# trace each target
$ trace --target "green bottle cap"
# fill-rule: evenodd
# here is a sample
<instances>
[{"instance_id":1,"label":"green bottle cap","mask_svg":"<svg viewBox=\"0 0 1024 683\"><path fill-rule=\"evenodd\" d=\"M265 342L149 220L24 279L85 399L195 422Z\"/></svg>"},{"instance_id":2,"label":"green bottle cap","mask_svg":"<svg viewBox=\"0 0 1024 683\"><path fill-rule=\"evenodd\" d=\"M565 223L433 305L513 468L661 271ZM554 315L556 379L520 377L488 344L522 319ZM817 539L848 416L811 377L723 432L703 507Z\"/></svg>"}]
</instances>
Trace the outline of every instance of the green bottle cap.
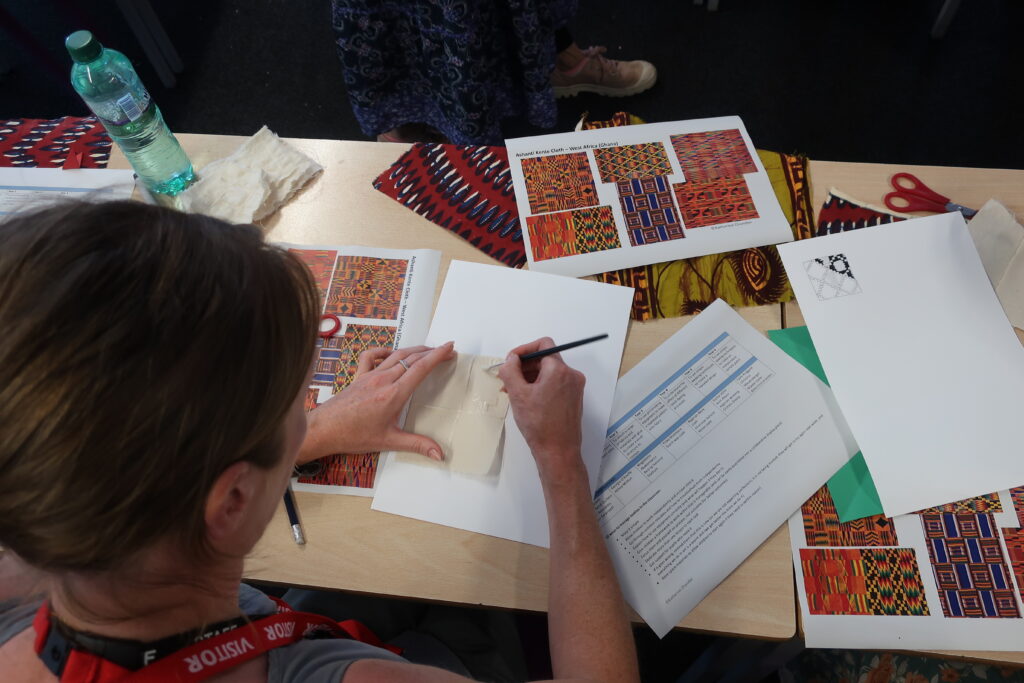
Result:
<instances>
[{"instance_id":1,"label":"green bottle cap","mask_svg":"<svg viewBox=\"0 0 1024 683\"><path fill-rule=\"evenodd\" d=\"M93 35L90 31L80 30L69 35L65 41L65 45L72 59L77 63L87 63L93 61L99 57L102 52L103 48L101 44Z\"/></svg>"}]
</instances>

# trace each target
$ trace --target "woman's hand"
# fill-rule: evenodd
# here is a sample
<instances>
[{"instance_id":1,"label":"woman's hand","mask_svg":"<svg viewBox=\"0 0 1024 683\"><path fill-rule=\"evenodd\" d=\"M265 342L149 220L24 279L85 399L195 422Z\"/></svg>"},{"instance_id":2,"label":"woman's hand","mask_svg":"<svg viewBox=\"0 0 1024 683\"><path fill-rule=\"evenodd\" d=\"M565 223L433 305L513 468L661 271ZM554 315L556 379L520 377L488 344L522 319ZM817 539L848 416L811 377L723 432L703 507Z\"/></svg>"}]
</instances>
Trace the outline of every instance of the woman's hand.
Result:
<instances>
[{"instance_id":1,"label":"woman's hand","mask_svg":"<svg viewBox=\"0 0 1024 683\"><path fill-rule=\"evenodd\" d=\"M569 473L578 474L583 467L580 453L582 437L581 424L585 375L567 366L558 353L525 363L520 362L519 355L554 347L554 341L549 338L543 338L511 350L498 373L508 394L515 421L531 449L543 482Z\"/></svg>"},{"instance_id":2,"label":"woman's hand","mask_svg":"<svg viewBox=\"0 0 1024 683\"><path fill-rule=\"evenodd\" d=\"M366 453L394 450L418 453L436 460L444 460L444 455L438 443L429 437L404 431L398 425L398 419L405 404L416 387L438 364L455 358L454 343L450 342L435 348L420 346L397 350L378 348L367 349L360 354L356 373L350 386L307 414L308 425L307 434L297 458L298 465L335 453Z\"/></svg>"}]
</instances>

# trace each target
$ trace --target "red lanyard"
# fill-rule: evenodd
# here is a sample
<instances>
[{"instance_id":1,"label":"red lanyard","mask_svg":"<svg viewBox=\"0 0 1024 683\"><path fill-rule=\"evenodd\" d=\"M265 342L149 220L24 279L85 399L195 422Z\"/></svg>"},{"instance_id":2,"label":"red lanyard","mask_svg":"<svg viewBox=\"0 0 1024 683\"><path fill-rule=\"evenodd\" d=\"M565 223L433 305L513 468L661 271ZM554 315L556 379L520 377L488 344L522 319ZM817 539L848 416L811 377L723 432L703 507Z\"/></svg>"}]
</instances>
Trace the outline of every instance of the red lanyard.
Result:
<instances>
[{"instance_id":1,"label":"red lanyard","mask_svg":"<svg viewBox=\"0 0 1024 683\"><path fill-rule=\"evenodd\" d=\"M385 644L363 624L353 620L337 622L320 615L293 611L283 602L276 600L280 612L198 642L168 655L134 672L85 650L71 649L66 658L60 680L78 683L110 683L114 681L137 683L164 681L199 681L262 655L270 650L297 642L314 633L360 641L398 654L402 650ZM37 612L33 624L36 634L35 651L40 654L48 642L52 626L48 601L44 602Z\"/></svg>"}]
</instances>

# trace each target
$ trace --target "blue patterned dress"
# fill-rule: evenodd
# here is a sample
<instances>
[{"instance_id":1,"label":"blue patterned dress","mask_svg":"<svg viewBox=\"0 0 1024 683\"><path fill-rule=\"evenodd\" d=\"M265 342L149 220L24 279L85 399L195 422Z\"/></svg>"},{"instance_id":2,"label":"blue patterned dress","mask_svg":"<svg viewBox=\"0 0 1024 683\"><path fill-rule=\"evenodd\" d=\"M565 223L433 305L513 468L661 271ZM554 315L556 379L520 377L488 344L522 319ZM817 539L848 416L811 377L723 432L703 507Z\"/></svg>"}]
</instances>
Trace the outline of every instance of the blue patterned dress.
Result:
<instances>
[{"instance_id":1,"label":"blue patterned dress","mask_svg":"<svg viewBox=\"0 0 1024 683\"><path fill-rule=\"evenodd\" d=\"M372 137L406 123L426 123L442 132L454 144L501 144L500 122L504 117L521 116L541 128L555 125L556 111L550 80L555 58L554 32L575 13L576 0L332 0L332 14L337 46L352 107L364 133Z\"/></svg>"}]
</instances>

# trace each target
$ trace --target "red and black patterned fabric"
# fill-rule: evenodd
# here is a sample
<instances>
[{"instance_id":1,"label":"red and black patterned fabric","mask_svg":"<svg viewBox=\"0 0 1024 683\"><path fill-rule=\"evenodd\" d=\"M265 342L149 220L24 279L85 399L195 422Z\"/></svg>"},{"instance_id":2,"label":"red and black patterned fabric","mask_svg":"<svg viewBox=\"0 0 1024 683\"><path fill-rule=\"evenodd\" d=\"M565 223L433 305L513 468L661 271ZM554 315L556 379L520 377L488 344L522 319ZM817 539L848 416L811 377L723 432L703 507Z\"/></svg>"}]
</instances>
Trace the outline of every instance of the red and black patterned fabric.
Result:
<instances>
[{"instance_id":1,"label":"red and black patterned fabric","mask_svg":"<svg viewBox=\"0 0 1024 683\"><path fill-rule=\"evenodd\" d=\"M0 165L12 167L67 168L105 168L109 158L111 141L106 131L95 117L74 117L67 116L49 120L41 119L0 119Z\"/></svg>"},{"instance_id":2,"label":"red and black patterned fabric","mask_svg":"<svg viewBox=\"0 0 1024 683\"><path fill-rule=\"evenodd\" d=\"M505 147L467 146L433 143L416 143L373 182L375 188L436 224L463 238L486 254L509 266L520 267L527 263L506 151Z\"/></svg>"},{"instance_id":3,"label":"red and black patterned fabric","mask_svg":"<svg viewBox=\"0 0 1024 683\"><path fill-rule=\"evenodd\" d=\"M905 216L889 212L840 194L833 190L827 195L826 200L819 213L817 231L815 236L823 236L883 224L905 220Z\"/></svg>"}]
</instances>

